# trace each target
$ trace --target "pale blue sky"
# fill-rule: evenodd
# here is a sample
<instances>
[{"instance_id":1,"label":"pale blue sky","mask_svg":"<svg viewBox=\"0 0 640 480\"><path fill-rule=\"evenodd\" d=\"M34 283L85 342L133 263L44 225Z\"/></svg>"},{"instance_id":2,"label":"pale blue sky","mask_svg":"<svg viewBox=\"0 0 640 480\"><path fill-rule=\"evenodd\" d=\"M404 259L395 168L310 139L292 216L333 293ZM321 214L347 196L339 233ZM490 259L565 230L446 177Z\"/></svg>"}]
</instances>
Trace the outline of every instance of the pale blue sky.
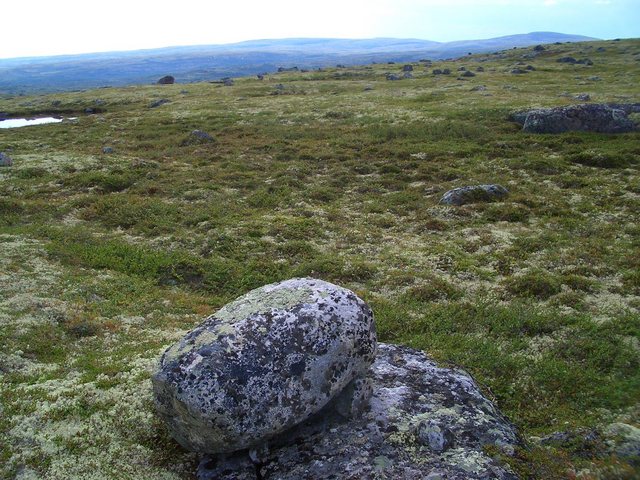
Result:
<instances>
[{"instance_id":1,"label":"pale blue sky","mask_svg":"<svg viewBox=\"0 0 640 480\"><path fill-rule=\"evenodd\" d=\"M640 37L640 0L328 0L316 1L294 0L183 0L167 2L160 0L111 0L99 3L88 0L2 0L3 39L0 43L0 58L148 48L178 45L226 43L261 38L314 37L361 38L382 37L415 38L439 41L446 41L485 38L536 31L551 31L605 38L620 38Z\"/></svg>"}]
</instances>

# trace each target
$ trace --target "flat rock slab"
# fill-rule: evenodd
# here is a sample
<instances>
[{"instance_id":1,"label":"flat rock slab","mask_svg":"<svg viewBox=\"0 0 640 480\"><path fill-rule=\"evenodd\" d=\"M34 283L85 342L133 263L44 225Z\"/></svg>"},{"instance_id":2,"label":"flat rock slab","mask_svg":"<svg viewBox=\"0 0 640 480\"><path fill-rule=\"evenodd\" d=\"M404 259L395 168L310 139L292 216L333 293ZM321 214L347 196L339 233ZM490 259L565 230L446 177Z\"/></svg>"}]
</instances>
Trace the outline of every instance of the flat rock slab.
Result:
<instances>
[{"instance_id":1,"label":"flat rock slab","mask_svg":"<svg viewBox=\"0 0 640 480\"><path fill-rule=\"evenodd\" d=\"M570 131L587 131L601 133L624 133L633 131L635 127L634 122L628 118L628 114L635 111L635 105L605 104L579 104L561 107L529 110L513 113L509 119L523 125L523 131L530 133L546 133L555 134Z\"/></svg>"},{"instance_id":2,"label":"flat rock slab","mask_svg":"<svg viewBox=\"0 0 640 480\"><path fill-rule=\"evenodd\" d=\"M360 418L347 420L325 410L290 432L288 445L266 447L261 451L247 452L223 459L209 456L203 457L198 470L198 480L273 480L386 479L420 480L518 479L509 469L484 452L484 446L493 446L510 455L519 441L515 429L481 393L472 378L462 370L441 368L424 353L407 347L379 344L378 356L372 367L373 395L369 407Z\"/></svg>"}]
</instances>

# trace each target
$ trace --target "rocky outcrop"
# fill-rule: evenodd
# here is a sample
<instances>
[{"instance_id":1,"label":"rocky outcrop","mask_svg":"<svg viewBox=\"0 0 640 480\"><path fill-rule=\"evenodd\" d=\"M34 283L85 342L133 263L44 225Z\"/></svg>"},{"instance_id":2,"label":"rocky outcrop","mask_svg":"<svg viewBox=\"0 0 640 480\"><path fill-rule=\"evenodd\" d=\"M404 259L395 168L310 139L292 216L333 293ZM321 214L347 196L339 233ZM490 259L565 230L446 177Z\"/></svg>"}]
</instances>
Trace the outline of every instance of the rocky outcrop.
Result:
<instances>
[{"instance_id":1,"label":"rocky outcrop","mask_svg":"<svg viewBox=\"0 0 640 480\"><path fill-rule=\"evenodd\" d=\"M522 125L525 132L534 133L561 133L569 131L589 131L601 133L623 133L632 131L635 127L634 122L628 118L628 111L633 111L632 107L626 108L620 105L596 104L580 104L568 106L515 112L510 116L511 120Z\"/></svg>"},{"instance_id":2,"label":"rocky outcrop","mask_svg":"<svg viewBox=\"0 0 640 480\"><path fill-rule=\"evenodd\" d=\"M425 354L407 347L380 344L377 358L371 369L373 392L369 407L362 416L352 419L344 419L329 405L310 419L281 437L280 442L227 457L205 456L198 469L198 480L240 480L257 479L300 480L327 480L332 479L355 480L377 479L430 480L517 479L516 475L486 452L488 448L510 455L519 441L514 428L480 392L472 378L463 371L439 367Z\"/></svg>"},{"instance_id":3,"label":"rocky outcrop","mask_svg":"<svg viewBox=\"0 0 640 480\"><path fill-rule=\"evenodd\" d=\"M470 203L489 202L502 199L508 195L508 190L503 186L495 184L488 184L484 185L478 185L461 187L450 190L444 194L439 203L446 205L453 205L458 206Z\"/></svg>"},{"instance_id":4,"label":"rocky outcrop","mask_svg":"<svg viewBox=\"0 0 640 480\"><path fill-rule=\"evenodd\" d=\"M157 84L164 85L174 84L175 83L175 79L174 77L170 75L165 75L167 76L164 76L157 81Z\"/></svg>"},{"instance_id":5,"label":"rocky outcrop","mask_svg":"<svg viewBox=\"0 0 640 480\"><path fill-rule=\"evenodd\" d=\"M259 446L306 420L332 401L337 410L347 415L363 409L371 392L368 371L376 353L376 339L372 313L368 306L351 291L320 280L308 279L293 279L256 289L225 306L164 352L152 380L157 410L166 423L172 436L185 448L202 453L221 454Z\"/></svg>"}]
</instances>

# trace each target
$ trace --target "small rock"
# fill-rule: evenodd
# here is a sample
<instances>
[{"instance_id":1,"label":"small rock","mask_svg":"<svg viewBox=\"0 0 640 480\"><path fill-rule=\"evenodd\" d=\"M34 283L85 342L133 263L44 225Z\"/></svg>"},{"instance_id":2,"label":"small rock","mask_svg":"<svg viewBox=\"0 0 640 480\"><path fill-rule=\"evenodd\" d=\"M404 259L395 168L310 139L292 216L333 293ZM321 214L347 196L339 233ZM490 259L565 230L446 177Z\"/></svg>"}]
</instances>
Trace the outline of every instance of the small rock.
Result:
<instances>
[{"instance_id":1,"label":"small rock","mask_svg":"<svg viewBox=\"0 0 640 480\"><path fill-rule=\"evenodd\" d=\"M344 391L354 396L353 400L342 402L345 411L362 409L366 394L371 391L365 382L348 386L366 377L376 353L376 338L372 313L369 307L351 291L323 281L306 278L289 280L265 286L250 292L225 306L165 351L151 380L158 412L167 425L171 434L183 447L196 452L216 454L233 452L262 444L310 418Z\"/></svg>"},{"instance_id":2,"label":"small rock","mask_svg":"<svg viewBox=\"0 0 640 480\"><path fill-rule=\"evenodd\" d=\"M470 91L486 91L487 89L488 88L484 85L478 85L471 88Z\"/></svg>"},{"instance_id":3,"label":"small rock","mask_svg":"<svg viewBox=\"0 0 640 480\"><path fill-rule=\"evenodd\" d=\"M174 77L170 75L165 75L167 76L164 76L157 81L157 84L164 85L174 84L175 83L175 79Z\"/></svg>"},{"instance_id":4,"label":"small rock","mask_svg":"<svg viewBox=\"0 0 640 480\"><path fill-rule=\"evenodd\" d=\"M234 84L234 80L231 78L227 77L222 79L222 82L224 86L233 86Z\"/></svg>"},{"instance_id":5,"label":"small rock","mask_svg":"<svg viewBox=\"0 0 640 480\"><path fill-rule=\"evenodd\" d=\"M517 68L510 70L511 75L512 74L518 74L516 75L524 74L528 73L528 71L523 69Z\"/></svg>"},{"instance_id":6,"label":"small rock","mask_svg":"<svg viewBox=\"0 0 640 480\"><path fill-rule=\"evenodd\" d=\"M5 153L4 152L0 152L0 167L5 166L12 166L13 162L11 157Z\"/></svg>"},{"instance_id":7,"label":"small rock","mask_svg":"<svg viewBox=\"0 0 640 480\"><path fill-rule=\"evenodd\" d=\"M432 74L435 75L442 75L443 73L444 72L440 69L433 69Z\"/></svg>"},{"instance_id":8,"label":"small rock","mask_svg":"<svg viewBox=\"0 0 640 480\"><path fill-rule=\"evenodd\" d=\"M606 428L604 433L607 438L606 442L611 452L619 457L631 460L632 464L640 467L640 429L632 425L624 423L613 423Z\"/></svg>"},{"instance_id":9,"label":"small rock","mask_svg":"<svg viewBox=\"0 0 640 480\"><path fill-rule=\"evenodd\" d=\"M110 154L114 153L114 149L113 148L109 146L106 146L102 148L102 153L105 154Z\"/></svg>"},{"instance_id":10,"label":"small rock","mask_svg":"<svg viewBox=\"0 0 640 480\"><path fill-rule=\"evenodd\" d=\"M485 185L478 185L461 187L450 190L445 193L439 202L440 204L461 206L469 203L490 202L500 200L507 196L509 192L505 187L495 184L487 184Z\"/></svg>"},{"instance_id":11,"label":"small rock","mask_svg":"<svg viewBox=\"0 0 640 480\"><path fill-rule=\"evenodd\" d=\"M529 71L534 71L536 70L534 66L530 65L528 65L524 68Z\"/></svg>"},{"instance_id":12,"label":"small rock","mask_svg":"<svg viewBox=\"0 0 640 480\"><path fill-rule=\"evenodd\" d=\"M457 71L462 71L462 72L467 70L466 67L462 66L458 68Z\"/></svg>"},{"instance_id":13,"label":"small rock","mask_svg":"<svg viewBox=\"0 0 640 480\"><path fill-rule=\"evenodd\" d=\"M476 71L479 72L483 72L485 71L484 67L480 66L478 67L477 67Z\"/></svg>"},{"instance_id":14,"label":"small rock","mask_svg":"<svg viewBox=\"0 0 640 480\"><path fill-rule=\"evenodd\" d=\"M395 74L389 73L387 74L386 75L386 79L389 81L396 81L404 79L402 78L404 77Z\"/></svg>"},{"instance_id":15,"label":"small rock","mask_svg":"<svg viewBox=\"0 0 640 480\"><path fill-rule=\"evenodd\" d=\"M467 70L460 75L462 77L474 77L477 75L471 71Z\"/></svg>"},{"instance_id":16,"label":"small rock","mask_svg":"<svg viewBox=\"0 0 640 480\"><path fill-rule=\"evenodd\" d=\"M577 64L581 64L591 66L593 65L593 61L587 58L585 59L581 59L576 62Z\"/></svg>"},{"instance_id":17,"label":"small rock","mask_svg":"<svg viewBox=\"0 0 640 480\"><path fill-rule=\"evenodd\" d=\"M576 99L582 101L590 101L591 99L590 95L588 94L578 94L573 97Z\"/></svg>"},{"instance_id":18,"label":"small rock","mask_svg":"<svg viewBox=\"0 0 640 480\"><path fill-rule=\"evenodd\" d=\"M408 64L406 65L404 65L402 71L405 72L412 72L414 69L412 65Z\"/></svg>"},{"instance_id":19,"label":"small rock","mask_svg":"<svg viewBox=\"0 0 640 480\"><path fill-rule=\"evenodd\" d=\"M442 70L442 74L445 75L449 75L451 74L451 70L448 68L446 68Z\"/></svg>"},{"instance_id":20,"label":"small rock","mask_svg":"<svg viewBox=\"0 0 640 480\"><path fill-rule=\"evenodd\" d=\"M170 100L164 98L151 102L148 106L148 108L156 108L167 103L170 103Z\"/></svg>"},{"instance_id":21,"label":"small rock","mask_svg":"<svg viewBox=\"0 0 640 480\"><path fill-rule=\"evenodd\" d=\"M535 45L537 46L533 47L533 50L537 52L545 51L547 49L544 46L540 45Z\"/></svg>"},{"instance_id":22,"label":"small rock","mask_svg":"<svg viewBox=\"0 0 640 480\"><path fill-rule=\"evenodd\" d=\"M193 130L185 140L183 140L181 144L182 146L193 145L212 143L216 140L208 133L201 130Z\"/></svg>"},{"instance_id":23,"label":"small rock","mask_svg":"<svg viewBox=\"0 0 640 480\"><path fill-rule=\"evenodd\" d=\"M577 63L577 60L573 57L562 57L555 60L559 63L564 63L573 64Z\"/></svg>"}]
</instances>

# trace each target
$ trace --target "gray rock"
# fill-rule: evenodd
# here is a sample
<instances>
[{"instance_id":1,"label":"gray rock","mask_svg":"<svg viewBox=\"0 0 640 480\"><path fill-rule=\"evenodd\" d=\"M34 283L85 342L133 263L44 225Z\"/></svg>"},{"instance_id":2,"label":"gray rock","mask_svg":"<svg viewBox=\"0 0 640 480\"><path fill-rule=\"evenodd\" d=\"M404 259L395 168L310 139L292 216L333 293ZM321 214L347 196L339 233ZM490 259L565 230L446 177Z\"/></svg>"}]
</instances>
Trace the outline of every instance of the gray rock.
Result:
<instances>
[{"instance_id":1,"label":"gray rock","mask_svg":"<svg viewBox=\"0 0 640 480\"><path fill-rule=\"evenodd\" d=\"M164 98L162 99L161 99L151 102L148 107L151 108L156 108L167 103L170 103L170 100Z\"/></svg>"},{"instance_id":2,"label":"gray rock","mask_svg":"<svg viewBox=\"0 0 640 480\"><path fill-rule=\"evenodd\" d=\"M444 72L440 69L433 69L432 74L435 75L442 75L443 73Z\"/></svg>"},{"instance_id":3,"label":"gray rock","mask_svg":"<svg viewBox=\"0 0 640 480\"><path fill-rule=\"evenodd\" d=\"M537 45L532 49L537 52L545 51L547 49L542 45Z\"/></svg>"},{"instance_id":4,"label":"gray rock","mask_svg":"<svg viewBox=\"0 0 640 480\"><path fill-rule=\"evenodd\" d=\"M590 101L591 99L590 95L588 94L578 94L574 96L575 99L581 101Z\"/></svg>"},{"instance_id":5,"label":"gray rock","mask_svg":"<svg viewBox=\"0 0 640 480\"><path fill-rule=\"evenodd\" d=\"M12 166L13 162L11 157L5 153L4 152L0 152L0 167L5 166Z\"/></svg>"},{"instance_id":6,"label":"gray rock","mask_svg":"<svg viewBox=\"0 0 640 480\"><path fill-rule=\"evenodd\" d=\"M211 143L215 142L215 139L208 133L201 130L193 130L186 139L183 140L181 144L182 146L195 145L199 145Z\"/></svg>"},{"instance_id":7,"label":"gray rock","mask_svg":"<svg viewBox=\"0 0 640 480\"><path fill-rule=\"evenodd\" d=\"M234 84L234 80L231 78L227 77L222 79L222 82L224 86L233 86Z\"/></svg>"},{"instance_id":8,"label":"gray rock","mask_svg":"<svg viewBox=\"0 0 640 480\"><path fill-rule=\"evenodd\" d=\"M412 65L408 64L406 65L404 65L402 71L405 72L412 72L414 68L413 67Z\"/></svg>"},{"instance_id":9,"label":"gray rock","mask_svg":"<svg viewBox=\"0 0 640 480\"><path fill-rule=\"evenodd\" d=\"M175 79L174 77L170 75L165 75L167 76L164 76L157 81L157 84L164 85L173 84L175 83Z\"/></svg>"},{"instance_id":10,"label":"gray rock","mask_svg":"<svg viewBox=\"0 0 640 480\"><path fill-rule=\"evenodd\" d=\"M460 75L462 77L474 77L477 75L471 71L467 70Z\"/></svg>"},{"instance_id":11,"label":"gray rock","mask_svg":"<svg viewBox=\"0 0 640 480\"><path fill-rule=\"evenodd\" d=\"M511 74L524 74L528 73L528 71L520 68L515 68L510 71Z\"/></svg>"},{"instance_id":12,"label":"gray rock","mask_svg":"<svg viewBox=\"0 0 640 480\"><path fill-rule=\"evenodd\" d=\"M488 184L484 185L478 185L461 187L450 190L444 194L439 203L446 205L454 205L458 206L470 203L488 202L500 200L508 195L508 190L503 186L495 184Z\"/></svg>"},{"instance_id":13,"label":"gray rock","mask_svg":"<svg viewBox=\"0 0 640 480\"><path fill-rule=\"evenodd\" d=\"M486 91L487 89L486 85L478 85L471 88L470 91Z\"/></svg>"},{"instance_id":14,"label":"gray rock","mask_svg":"<svg viewBox=\"0 0 640 480\"><path fill-rule=\"evenodd\" d=\"M573 64L577 63L577 60L573 57L562 57L556 60L559 63L564 63Z\"/></svg>"},{"instance_id":15,"label":"gray rock","mask_svg":"<svg viewBox=\"0 0 640 480\"><path fill-rule=\"evenodd\" d=\"M387 479L418 480L428 479L467 480L488 479L515 480L517 476L485 451L485 446L494 446L509 455L519 443L515 429L481 393L472 378L462 370L441 368L425 354L407 347L379 344L378 356L371 369L373 392L369 408L359 418L345 419L326 410L321 411L303 425L290 432L289 443L264 447L225 458L205 456L198 469L197 480L230 480L264 478L283 480L321 480L338 479L350 480Z\"/></svg>"},{"instance_id":16,"label":"gray rock","mask_svg":"<svg viewBox=\"0 0 640 480\"><path fill-rule=\"evenodd\" d=\"M442 70L442 74L445 75L449 75L451 74L451 70L448 68L446 68Z\"/></svg>"},{"instance_id":17,"label":"gray rock","mask_svg":"<svg viewBox=\"0 0 640 480\"><path fill-rule=\"evenodd\" d=\"M372 313L369 307L351 291L320 280L308 279L291 279L254 290L225 306L164 352L152 379L157 411L166 423L172 436L187 449L203 453L228 453L263 444L309 418L338 396L347 387L352 399L341 402L342 411L357 411L366 403L367 382L363 381L375 357L376 339Z\"/></svg>"},{"instance_id":18,"label":"gray rock","mask_svg":"<svg viewBox=\"0 0 640 480\"><path fill-rule=\"evenodd\" d=\"M640 467L640 428L634 426L630 424L617 422L609 425L604 432L606 440L605 442L612 453L622 458L631 460L631 463Z\"/></svg>"},{"instance_id":19,"label":"gray rock","mask_svg":"<svg viewBox=\"0 0 640 480\"><path fill-rule=\"evenodd\" d=\"M389 73L387 74L386 75L386 79L389 81L393 81L402 80L403 78L402 76L390 73Z\"/></svg>"},{"instance_id":20,"label":"gray rock","mask_svg":"<svg viewBox=\"0 0 640 480\"><path fill-rule=\"evenodd\" d=\"M619 108L619 105L596 104L579 104L562 107L517 112L509 116L511 120L523 125L523 131L531 133L560 133L568 131L589 131L601 133L623 133L633 131L635 126L632 120L627 117L633 107Z\"/></svg>"},{"instance_id":21,"label":"gray rock","mask_svg":"<svg viewBox=\"0 0 640 480\"><path fill-rule=\"evenodd\" d=\"M476 71L479 72L483 72L485 71L484 67L480 66L476 68Z\"/></svg>"},{"instance_id":22,"label":"gray rock","mask_svg":"<svg viewBox=\"0 0 640 480\"><path fill-rule=\"evenodd\" d=\"M112 147L106 146L102 149L103 154L110 154L114 153L114 149Z\"/></svg>"}]
</instances>

